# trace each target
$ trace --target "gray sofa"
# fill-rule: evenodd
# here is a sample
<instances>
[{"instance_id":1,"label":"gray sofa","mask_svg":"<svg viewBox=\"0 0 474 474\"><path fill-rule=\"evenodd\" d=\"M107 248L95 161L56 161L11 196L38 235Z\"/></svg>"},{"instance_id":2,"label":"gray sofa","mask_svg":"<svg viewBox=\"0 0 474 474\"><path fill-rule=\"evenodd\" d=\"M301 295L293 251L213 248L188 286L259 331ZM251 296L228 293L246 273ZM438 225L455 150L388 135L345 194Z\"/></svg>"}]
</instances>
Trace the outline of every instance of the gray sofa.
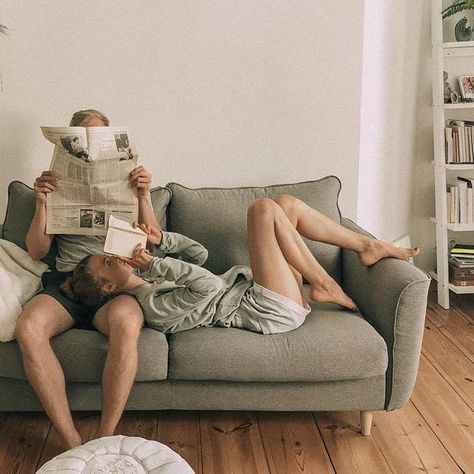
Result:
<instances>
[{"instance_id":1,"label":"gray sofa","mask_svg":"<svg viewBox=\"0 0 474 474\"><path fill-rule=\"evenodd\" d=\"M362 412L362 432L370 433L370 412L376 410L392 410L400 407L410 398L418 368L429 283L427 275L407 262L394 259L385 259L368 268L360 265L355 253L326 244L309 242L311 250L326 269L343 287L360 309L360 315L329 304L311 304L313 310L299 329L284 334L262 335L233 328L199 328L167 336L148 328L143 329L139 343L139 369L127 406L128 410L285 410L306 411L357 410ZM205 245L210 252L205 267L218 274L235 264L248 264L245 226L247 205L256 198L288 193L300 198L334 220L358 232L365 232L351 221L341 217L338 205L340 182L335 176L330 176L316 181L263 187L190 189L174 183L152 190L152 202L158 218L165 229L183 233ZM100 388L101 374L107 351L107 339L98 332L74 329L52 339L52 345L65 371L70 405L73 410L100 410ZM17 342L0 343L0 411L42 410L25 377ZM18 181L9 185L8 207L3 228L3 237L25 248L24 237L34 211L35 198L32 189ZM55 251L53 247L44 261L52 263Z\"/></svg>"}]
</instances>

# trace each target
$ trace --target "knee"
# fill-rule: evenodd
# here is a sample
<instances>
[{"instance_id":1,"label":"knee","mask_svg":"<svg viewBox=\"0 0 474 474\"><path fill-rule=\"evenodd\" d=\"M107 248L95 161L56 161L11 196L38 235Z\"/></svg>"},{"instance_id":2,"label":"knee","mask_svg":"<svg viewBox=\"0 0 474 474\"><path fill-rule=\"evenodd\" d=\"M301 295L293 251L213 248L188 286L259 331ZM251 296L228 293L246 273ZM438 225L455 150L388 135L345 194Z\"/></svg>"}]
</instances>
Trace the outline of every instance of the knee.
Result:
<instances>
[{"instance_id":1,"label":"knee","mask_svg":"<svg viewBox=\"0 0 474 474\"><path fill-rule=\"evenodd\" d=\"M46 335L39 324L33 318L24 316L20 316L17 322L15 330L15 336L17 340L19 346L22 352L26 351L30 348L37 346L42 342L48 341L49 339Z\"/></svg>"},{"instance_id":2,"label":"knee","mask_svg":"<svg viewBox=\"0 0 474 474\"><path fill-rule=\"evenodd\" d=\"M274 198L274 202L281 208L285 211L285 213L293 212L295 208L297 200L295 197L289 194L280 194Z\"/></svg>"},{"instance_id":3,"label":"knee","mask_svg":"<svg viewBox=\"0 0 474 474\"><path fill-rule=\"evenodd\" d=\"M140 307L136 301L128 298L125 304L118 305L109 312L110 315L108 323L109 327L109 338L111 343L116 343L124 347L131 347L136 346L144 321L142 312Z\"/></svg>"},{"instance_id":4,"label":"knee","mask_svg":"<svg viewBox=\"0 0 474 474\"><path fill-rule=\"evenodd\" d=\"M273 218L278 207L274 200L267 198L259 198L251 203L248 207L247 216L249 220L261 220L269 217Z\"/></svg>"}]
</instances>

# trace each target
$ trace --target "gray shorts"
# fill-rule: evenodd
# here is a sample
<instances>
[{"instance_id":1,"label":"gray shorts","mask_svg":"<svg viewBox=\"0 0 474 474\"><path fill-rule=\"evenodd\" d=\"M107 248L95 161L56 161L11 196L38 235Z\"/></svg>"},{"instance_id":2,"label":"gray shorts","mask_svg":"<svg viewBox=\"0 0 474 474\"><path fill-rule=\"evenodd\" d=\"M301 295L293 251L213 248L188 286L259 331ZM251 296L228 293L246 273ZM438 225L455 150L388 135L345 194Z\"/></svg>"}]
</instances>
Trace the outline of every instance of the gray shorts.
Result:
<instances>
[{"instance_id":1,"label":"gray shorts","mask_svg":"<svg viewBox=\"0 0 474 474\"><path fill-rule=\"evenodd\" d=\"M231 326L265 334L273 334L286 332L298 328L304 321L311 309L305 301L305 308L292 300L262 286L255 282L245 293L239 308L234 317Z\"/></svg>"}]
</instances>

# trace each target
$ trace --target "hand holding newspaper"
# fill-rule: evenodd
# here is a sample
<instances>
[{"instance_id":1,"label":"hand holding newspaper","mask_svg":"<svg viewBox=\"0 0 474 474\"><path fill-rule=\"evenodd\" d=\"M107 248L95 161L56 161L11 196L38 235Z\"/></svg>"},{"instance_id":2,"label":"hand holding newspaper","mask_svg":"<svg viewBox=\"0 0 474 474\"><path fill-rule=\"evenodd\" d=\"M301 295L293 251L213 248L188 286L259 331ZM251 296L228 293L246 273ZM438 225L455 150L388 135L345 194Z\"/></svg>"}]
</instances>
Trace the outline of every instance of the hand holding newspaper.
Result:
<instances>
[{"instance_id":1,"label":"hand holding newspaper","mask_svg":"<svg viewBox=\"0 0 474 474\"><path fill-rule=\"evenodd\" d=\"M118 219L111 215L109 219L108 229L104 247L104 252L110 254L131 258L134 250L139 244L146 248L147 236L140 228L135 228L128 222Z\"/></svg>"},{"instance_id":2,"label":"hand holding newspaper","mask_svg":"<svg viewBox=\"0 0 474 474\"><path fill-rule=\"evenodd\" d=\"M121 127L41 127L43 136L55 145L50 168L59 178L57 190L47 195L47 234L106 235L109 216L113 215L130 222L138 219L138 200L128 181L129 172L137 166L138 155L131 142L127 128Z\"/></svg>"}]
</instances>

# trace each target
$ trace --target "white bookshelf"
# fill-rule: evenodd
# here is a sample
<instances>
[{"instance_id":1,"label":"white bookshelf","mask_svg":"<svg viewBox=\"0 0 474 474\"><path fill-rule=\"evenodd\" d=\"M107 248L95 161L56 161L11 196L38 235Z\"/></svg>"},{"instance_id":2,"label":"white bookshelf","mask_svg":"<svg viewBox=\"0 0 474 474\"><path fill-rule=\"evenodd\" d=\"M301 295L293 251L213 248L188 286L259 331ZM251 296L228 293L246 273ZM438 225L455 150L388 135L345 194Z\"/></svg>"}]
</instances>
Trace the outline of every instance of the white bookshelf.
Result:
<instances>
[{"instance_id":1,"label":"white bookshelf","mask_svg":"<svg viewBox=\"0 0 474 474\"><path fill-rule=\"evenodd\" d=\"M444 92L443 71L448 71L450 84L455 86L455 78L452 74L453 64L460 65L467 71L474 73L474 41L443 43L442 20L442 0L432 0L432 47L433 69L433 113L434 157L435 191L436 216L430 220L435 223L436 235L437 272L432 275L437 281L438 295L438 302L444 309L449 309L449 293L464 294L474 293L474 286L456 286L449 283L448 250L449 232L474 232L474 224L453 224L447 222L446 188L447 180L447 173L455 171L461 171L474 173L474 164L445 164L445 145L444 130L446 119L455 118L449 114L457 113L456 118L464 113L469 114L466 118L472 120L474 112L474 103L444 104ZM456 119L461 121L465 117Z\"/></svg>"}]
</instances>

